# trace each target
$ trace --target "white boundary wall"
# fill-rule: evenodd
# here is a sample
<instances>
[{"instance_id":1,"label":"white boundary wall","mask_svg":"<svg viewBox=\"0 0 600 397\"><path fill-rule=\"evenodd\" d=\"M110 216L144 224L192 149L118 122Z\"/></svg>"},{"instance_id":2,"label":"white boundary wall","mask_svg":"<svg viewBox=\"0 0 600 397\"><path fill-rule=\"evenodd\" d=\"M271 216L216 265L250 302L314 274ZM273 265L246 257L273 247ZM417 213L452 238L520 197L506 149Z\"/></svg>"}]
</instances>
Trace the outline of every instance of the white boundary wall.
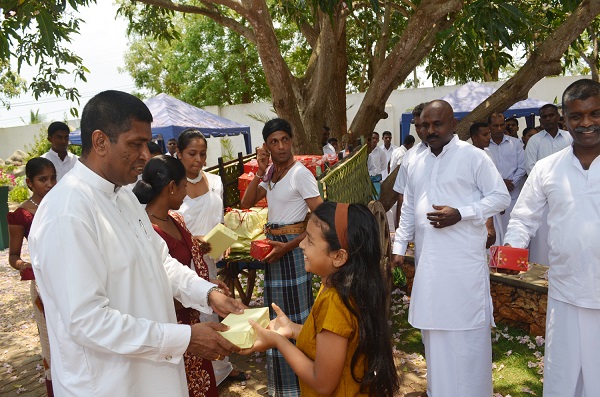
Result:
<instances>
[{"instance_id":1,"label":"white boundary wall","mask_svg":"<svg viewBox=\"0 0 600 397\"><path fill-rule=\"evenodd\" d=\"M400 123L401 114L411 109L419 103L441 98L459 88L461 86L446 86L442 87L432 87L393 91L385 106L388 118L379 122L375 130L381 132L387 129L393 133L393 145L399 145ZM261 131L264 123L250 116L257 115L261 118L265 117L268 119L276 117L270 102L226 106L222 107L214 106L204 107L205 110L242 124L250 126L252 143L253 148L263 144ZM0 158L6 159L16 150L31 144L43 125L46 129L49 122L42 125L28 125L17 127L0 128ZM584 77L578 76L544 78L529 91L529 97L544 101L560 103L562 94L565 88L573 82ZM347 104L348 124L352 121L359 109L364 93L348 94ZM214 165L222 152L219 139L209 139L207 165ZM245 153L243 136L230 137L234 147L234 155L239 151ZM333 131L345 132L349 126L340 126L328 125ZM80 120L74 120L67 123L73 128L77 128ZM485 83L497 88L501 86L503 82ZM416 139L416 134L411 129L411 133ZM524 123L520 123L520 130L524 127Z\"/></svg>"}]
</instances>

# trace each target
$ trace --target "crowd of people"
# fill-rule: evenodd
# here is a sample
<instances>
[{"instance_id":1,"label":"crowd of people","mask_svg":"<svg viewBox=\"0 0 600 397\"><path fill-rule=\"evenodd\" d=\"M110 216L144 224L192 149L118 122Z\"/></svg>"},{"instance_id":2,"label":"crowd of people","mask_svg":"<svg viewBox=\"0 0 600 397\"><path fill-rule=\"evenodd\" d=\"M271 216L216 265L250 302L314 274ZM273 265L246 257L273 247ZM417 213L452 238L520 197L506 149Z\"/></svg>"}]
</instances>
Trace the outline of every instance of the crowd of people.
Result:
<instances>
[{"instance_id":1,"label":"crowd of people","mask_svg":"<svg viewBox=\"0 0 600 397\"><path fill-rule=\"evenodd\" d=\"M266 197L269 217L264 230L272 250L265 258L264 300L272 320L266 329L252 322L258 339L250 349L241 349L218 333L227 329L217 318L246 309L217 278L215 259L208 255L212 247L202 238L223 220L223 186L219 178L204 171L208 143L202 133L190 128L167 142L168 154L150 141L152 116L142 100L120 91L105 91L92 98L83 110L81 124L82 158L68 154L68 125L53 122L48 129L50 152L26 164L26 182L33 196L8 215L10 236L9 261L30 284L41 344L49 396L126 395L217 396L219 384L226 378L244 380L249 376L232 368L227 356L267 350L268 392L271 396L353 395L394 396L401 382L394 362L385 302L389 293L376 262L381 255L377 220L364 205L322 202L314 175L293 157L293 127L284 119L269 120L262 129L264 144L257 149L258 168L240 203L247 210ZM397 204L392 264L402 267L408 243L414 241L416 269L408 321L421 331L427 362L427 396L488 397L492 395L491 327L494 323L486 250L492 244L530 249L532 261L550 266L544 385L544 397L591 396L600 390L597 334L600 330L600 247L592 241L599 229L600 175L600 84L586 79L574 83L563 92L564 131L555 105L540 108L541 130L525 128L519 140L517 120L495 113L470 127L471 143L461 141L455 133L456 121L451 105L441 99L421 104L412 109L418 144L410 134L399 148L392 145L389 131L369 135L368 171L374 185L395 174L393 193ZM323 149L341 156L351 148L347 139L342 151L326 126L323 131ZM20 257L24 237L29 241L31 264ZM321 287L315 299L312 290L312 274L321 276Z\"/></svg>"}]
</instances>

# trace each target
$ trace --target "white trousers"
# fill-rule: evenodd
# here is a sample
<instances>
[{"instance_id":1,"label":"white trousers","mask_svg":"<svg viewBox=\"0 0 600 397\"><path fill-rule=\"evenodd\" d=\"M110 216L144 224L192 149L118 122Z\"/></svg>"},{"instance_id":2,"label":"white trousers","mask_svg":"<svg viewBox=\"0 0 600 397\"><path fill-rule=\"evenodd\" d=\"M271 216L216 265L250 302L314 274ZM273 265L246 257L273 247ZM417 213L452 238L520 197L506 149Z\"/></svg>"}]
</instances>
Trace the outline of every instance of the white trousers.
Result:
<instances>
[{"instance_id":1,"label":"white trousers","mask_svg":"<svg viewBox=\"0 0 600 397\"><path fill-rule=\"evenodd\" d=\"M544 380L543 397L595 397L600 396L600 309L588 309L579 307L548 297L544 367Z\"/></svg>"},{"instance_id":2,"label":"white trousers","mask_svg":"<svg viewBox=\"0 0 600 397\"><path fill-rule=\"evenodd\" d=\"M482 328L473 330L461 331L422 330L422 337L425 348L425 353L427 365L427 389L428 397L491 397L493 392L492 381L492 352L490 327L487 325Z\"/></svg>"}]
</instances>

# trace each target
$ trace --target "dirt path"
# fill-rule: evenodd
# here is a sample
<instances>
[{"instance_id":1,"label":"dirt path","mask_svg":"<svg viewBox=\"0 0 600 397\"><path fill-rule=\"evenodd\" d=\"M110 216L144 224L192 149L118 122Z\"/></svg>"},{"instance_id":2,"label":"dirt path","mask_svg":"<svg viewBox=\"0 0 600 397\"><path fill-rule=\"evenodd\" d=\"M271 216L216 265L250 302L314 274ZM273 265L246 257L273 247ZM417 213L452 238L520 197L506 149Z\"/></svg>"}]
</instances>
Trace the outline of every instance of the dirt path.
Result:
<instances>
[{"instance_id":1,"label":"dirt path","mask_svg":"<svg viewBox=\"0 0 600 397\"><path fill-rule=\"evenodd\" d=\"M0 254L0 395L6 397L20 396L37 397L46 395L37 329L33 317L29 291L29 282L19 281L19 273L8 265L8 250L2 250ZM249 373L252 377L246 382L238 382L226 381L219 386L220 397L231 397L235 396L248 397L263 396L267 395L266 360L264 354L249 356L232 355L231 361L236 369ZM425 389L425 363L414 356L408 356L402 352L396 352L397 367L402 369L404 379L401 391L397 396L412 397L419 397ZM28 250L25 244L24 251Z\"/></svg>"}]
</instances>

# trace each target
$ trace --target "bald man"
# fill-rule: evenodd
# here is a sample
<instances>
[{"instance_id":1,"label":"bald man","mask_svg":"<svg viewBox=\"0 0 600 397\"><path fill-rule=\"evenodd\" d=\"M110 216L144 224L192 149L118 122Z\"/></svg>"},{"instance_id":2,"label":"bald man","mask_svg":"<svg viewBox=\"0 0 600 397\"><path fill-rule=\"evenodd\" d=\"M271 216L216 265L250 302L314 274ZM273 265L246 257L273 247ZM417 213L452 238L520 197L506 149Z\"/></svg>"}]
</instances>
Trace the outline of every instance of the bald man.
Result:
<instances>
[{"instance_id":1,"label":"bald man","mask_svg":"<svg viewBox=\"0 0 600 397\"><path fill-rule=\"evenodd\" d=\"M409 322L415 327L421 329L427 362L428 397L488 397L492 395L492 356L490 327L493 323L489 278L486 256L486 220L505 209L510 203L510 196L501 177L489 156L482 150L461 140L454 134L456 123L452 108L446 101L430 101L421 114L421 133L429 147L412 159L407 175L400 225L396 232L393 262L395 266L401 265L409 241L415 241L415 259L416 269L409 312Z\"/></svg>"}]
</instances>

